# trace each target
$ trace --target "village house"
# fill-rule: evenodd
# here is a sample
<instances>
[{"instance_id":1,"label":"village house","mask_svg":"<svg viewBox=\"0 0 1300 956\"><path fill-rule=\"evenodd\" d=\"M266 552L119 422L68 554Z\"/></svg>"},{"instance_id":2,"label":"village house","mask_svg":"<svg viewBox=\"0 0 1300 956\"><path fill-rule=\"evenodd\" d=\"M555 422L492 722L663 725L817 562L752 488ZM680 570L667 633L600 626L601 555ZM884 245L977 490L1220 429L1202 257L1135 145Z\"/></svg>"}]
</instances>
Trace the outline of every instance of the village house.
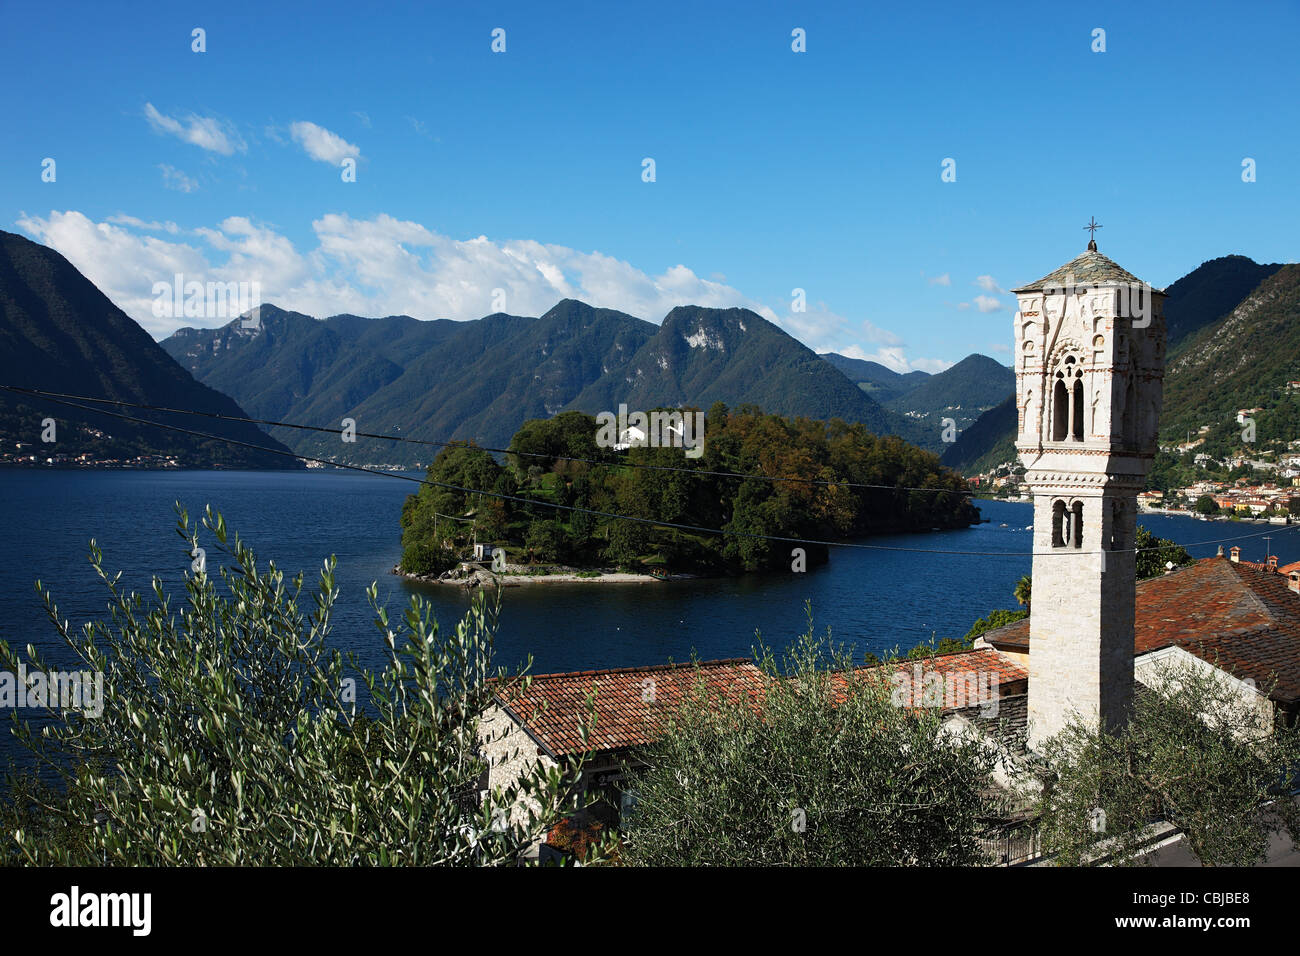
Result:
<instances>
[{"instance_id":1,"label":"village house","mask_svg":"<svg viewBox=\"0 0 1300 956\"><path fill-rule=\"evenodd\" d=\"M767 679L751 659L730 659L705 662L537 675L528 682L513 681L500 685L479 729L489 767L484 786L506 788L535 765L547 768L580 758L584 764L577 785L582 821L615 826L633 798L627 776L644 766L639 755L658 739L662 720L699 688L711 699L743 697L760 703ZM973 650L919 660L898 660L858 669L885 679L902 707L940 707L950 733L973 727L987 733L1009 734L1007 744L1023 753L1028 671L1012 657L991 649ZM528 811L518 806L514 820L522 821Z\"/></svg>"},{"instance_id":2,"label":"village house","mask_svg":"<svg viewBox=\"0 0 1300 956\"><path fill-rule=\"evenodd\" d=\"M690 695L700 683L711 697L758 696L763 686L763 674L750 659L729 659L704 662L536 675L527 682L509 681L496 688L494 703L481 720L480 736L489 765L487 785L491 788L507 786L536 763L549 768L580 756L585 762L578 788L589 814L600 823L615 823L623 805L625 772L638 767L637 750L658 739L658 721ZM520 808L515 814L518 821L527 812Z\"/></svg>"},{"instance_id":3,"label":"village house","mask_svg":"<svg viewBox=\"0 0 1300 956\"><path fill-rule=\"evenodd\" d=\"M1139 504L1148 509L1162 507L1164 503L1164 492L1157 490L1151 490L1140 493L1137 497Z\"/></svg>"}]
</instances>

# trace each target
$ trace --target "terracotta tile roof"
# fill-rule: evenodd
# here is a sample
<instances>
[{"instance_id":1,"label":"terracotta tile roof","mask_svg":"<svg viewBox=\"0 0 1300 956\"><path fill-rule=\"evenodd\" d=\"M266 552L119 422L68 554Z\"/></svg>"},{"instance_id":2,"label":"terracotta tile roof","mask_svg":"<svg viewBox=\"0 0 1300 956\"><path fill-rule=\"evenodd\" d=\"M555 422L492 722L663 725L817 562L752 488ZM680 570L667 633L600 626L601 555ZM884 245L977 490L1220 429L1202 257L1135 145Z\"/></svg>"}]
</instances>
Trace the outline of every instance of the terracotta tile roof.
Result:
<instances>
[{"instance_id":1,"label":"terracotta tile roof","mask_svg":"<svg viewBox=\"0 0 1300 956\"><path fill-rule=\"evenodd\" d=\"M534 676L526 691L516 683L504 684L495 697L542 747L554 757L587 752L613 751L650 743L657 739L656 725L663 714L680 705L702 680L711 699L743 694L758 698L766 679L750 659L731 659L695 663L540 675ZM579 724L589 718L588 698L594 696L595 721L584 744L578 732Z\"/></svg>"},{"instance_id":2,"label":"terracotta tile roof","mask_svg":"<svg viewBox=\"0 0 1300 956\"><path fill-rule=\"evenodd\" d=\"M945 676L969 672L987 672L996 679L997 686L1001 687L1028 680L1028 672L1025 667L992 648L980 648L916 660L901 660L891 661L881 666L888 668L891 673L901 670L909 670L919 663L926 673L935 672Z\"/></svg>"},{"instance_id":3,"label":"terracotta tile roof","mask_svg":"<svg viewBox=\"0 0 1300 956\"><path fill-rule=\"evenodd\" d=\"M745 694L758 701L767 680L750 659L731 659L695 664L687 664L536 675L525 692L517 683L503 685L495 697L551 756L616 751L652 743L657 739L656 724L663 714L680 704L701 678L710 698ZM922 674L937 673L958 683L964 693L967 688L959 682L962 675L981 674L982 687L997 686L999 698L1026 692L1027 669L993 649L979 649L923 659L893 661L858 670L890 677L898 670L910 672L919 665ZM594 695L595 721L584 745L577 729L588 714L588 697Z\"/></svg>"},{"instance_id":4,"label":"terracotta tile roof","mask_svg":"<svg viewBox=\"0 0 1300 956\"><path fill-rule=\"evenodd\" d=\"M1140 655L1174 645L1222 667L1240 679L1253 679L1262 687L1277 682L1271 698L1287 704L1300 699L1300 595L1288 588L1288 576L1260 566L1216 557L1205 559L1170 574L1138 582L1136 594L1135 655ZM982 635L994 649L1029 653L1029 618Z\"/></svg>"},{"instance_id":5,"label":"terracotta tile roof","mask_svg":"<svg viewBox=\"0 0 1300 956\"><path fill-rule=\"evenodd\" d=\"M927 674L937 674L945 680L946 688L952 679L960 683L963 675L980 674L983 687L997 687L999 697L1024 693L1027 688L1028 672L1026 668L994 648L981 648L919 659L899 659L857 669L858 673L878 673L892 681L893 675L900 672L913 676L919 672L923 681ZM963 706L945 702L944 710Z\"/></svg>"}]
</instances>

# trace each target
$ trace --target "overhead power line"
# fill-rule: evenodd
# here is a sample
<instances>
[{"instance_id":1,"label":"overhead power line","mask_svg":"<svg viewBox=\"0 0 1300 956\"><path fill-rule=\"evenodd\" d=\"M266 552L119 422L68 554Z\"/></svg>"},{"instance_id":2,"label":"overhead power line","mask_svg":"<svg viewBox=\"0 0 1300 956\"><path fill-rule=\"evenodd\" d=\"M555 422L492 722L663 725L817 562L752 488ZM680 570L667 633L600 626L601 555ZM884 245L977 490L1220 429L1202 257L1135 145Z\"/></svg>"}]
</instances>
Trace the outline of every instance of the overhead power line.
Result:
<instances>
[{"instance_id":1,"label":"overhead power line","mask_svg":"<svg viewBox=\"0 0 1300 956\"><path fill-rule=\"evenodd\" d=\"M273 455L451 490L560 511L580 513L660 527L725 537L729 536L794 544L906 553L963 556L998 557L1031 557L1039 554L1060 556L1060 551L972 551L953 549L926 549L788 537L741 531L733 531L631 516L460 486L455 484L297 454L291 451L272 448L237 439L87 406L42 391L41 396L63 406L247 448ZM1097 554L1163 550L1157 547L1119 551L1084 551L1071 549L1070 554L1079 556ZM1253 534L1193 543L1193 547L1259 536ZM0 384L0 389L19 392L33 391ZM1275 528L1258 534L1280 534Z\"/></svg>"}]
</instances>

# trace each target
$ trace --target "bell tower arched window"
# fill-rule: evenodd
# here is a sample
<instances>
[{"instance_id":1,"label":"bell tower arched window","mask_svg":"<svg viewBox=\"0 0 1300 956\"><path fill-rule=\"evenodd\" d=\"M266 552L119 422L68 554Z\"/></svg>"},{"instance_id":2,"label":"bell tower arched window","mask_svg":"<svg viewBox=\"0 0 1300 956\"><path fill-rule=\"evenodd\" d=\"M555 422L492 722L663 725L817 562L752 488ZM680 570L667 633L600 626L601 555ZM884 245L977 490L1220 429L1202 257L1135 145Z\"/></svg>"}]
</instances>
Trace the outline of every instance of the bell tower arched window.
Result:
<instances>
[{"instance_id":1,"label":"bell tower arched window","mask_svg":"<svg viewBox=\"0 0 1300 956\"><path fill-rule=\"evenodd\" d=\"M1064 501L1057 500L1053 504L1052 527L1052 548L1064 548L1070 536L1070 515Z\"/></svg>"},{"instance_id":2,"label":"bell tower arched window","mask_svg":"<svg viewBox=\"0 0 1300 956\"><path fill-rule=\"evenodd\" d=\"M1081 549L1083 544L1082 538L1083 526L1083 502L1078 501L1073 504L1073 519L1071 523L1070 529L1072 533L1072 543L1074 548Z\"/></svg>"},{"instance_id":3,"label":"bell tower arched window","mask_svg":"<svg viewBox=\"0 0 1300 956\"><path fill-rule=\"evenodd\" d=\"M1052 393L1051 440L1055 442L1074 441L1082 442L1085 438L1086 411L1081 369L1075 354L1067 354L1059 364L1055 373Z\"/></svg>"},{"instance_id":4,"label":"bell tower arched window","mask_svg":"<svg viewBox=\"0 0 1300 956\"><path fill-rule=\"evenodd\" d=\"M1124 407L1122 417L1122 440L1125 446L1133 445L1136 439L1137 401L1136 384L1132 373L1130 371L1125 392Z\"/></svg>"},{"instance_id":5,"label":"bell tower arched window","mask_svg":"<svg viewBox=\"0 0 1300 956\"><path fill-rule=\"evenodd\" d=\"M1069 393L1062 374L1057 373L1052 402L1053 418L1052 441L1062 441L1066 440L1069 417Z\"/></svg>"},{"instance_id":6,"label":"bell tower arched window","mask_svg":"<svg viewBox=\"0 0 1300 956\"><path fill-rule=\"evenodd\" d=\"M1075 378L1072 390L1072 404L1071 441L1084 441L1084 401L1083 384L1081 379Z\"/></svg>"}]
</instances>

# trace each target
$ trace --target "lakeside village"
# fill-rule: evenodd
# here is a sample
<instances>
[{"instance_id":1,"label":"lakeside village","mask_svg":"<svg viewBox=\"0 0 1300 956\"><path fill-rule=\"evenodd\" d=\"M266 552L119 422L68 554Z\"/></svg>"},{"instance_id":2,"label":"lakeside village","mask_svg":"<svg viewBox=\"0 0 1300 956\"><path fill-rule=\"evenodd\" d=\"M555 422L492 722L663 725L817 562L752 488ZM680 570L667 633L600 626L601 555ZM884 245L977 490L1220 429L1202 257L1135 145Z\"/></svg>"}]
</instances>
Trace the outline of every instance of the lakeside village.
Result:
<instances>
[{"instance_id":1,"label":"lakeside village","mask_svg":"<svg viewBox=\"0 0 1300 956\"><path fill-rule=\"evenodd\" d=\"M1201 520L1248 520L1283 525L1300 522L1300 439L1274 443L1273 447L1245 450L1219 458L1200 450L1212 426L1205 425L1181 444L1159 446L1160 456L1181 474L1189 468L1204 476L1189 482L1176 482L1166 488L1151 487L1157 482L1159 472L1154 470L1147 489L1138 495L1138 505L1143 511L1196 517ZM978 496L1014 501L1032 501L1023 484L1024 467L1018 462L1009 461L967 479ZM1257 408L1238 409L1237 423L1248 427ZM1300 391L1300 381L1287 385Z\"/></svg>"},{"instance_id":2,"label":"lakeside village","mask_svg":"<svg viewBox=\"0 0 1300 956\"><path fill-rule=\"evenodd\" d=\"M98 469L113 468L146 469L176 469L183 466L176 455L144 454L129 457L113 458L99 457L88 452L74 453L53 452L48 444L18 441L4 443L0 448L0 466L19 467L90 468ZM109 437L96 430L83 429L100 440Z\"/></svg>"},{"instance_id":3,"label":"lakeside village","mask_svg":"<svg viewBox=\"0 0 1300 956\"><path fill-rule=\"evenodd\" d=\"M134 469L139 470L180 469L195 466L184 462L179 455L157 454L142 454L125 457L100 457L89 452L71 453L52 452L49 444L17 441L0 443L0 467L78 469ZM426 463L417 462L412 465L398 463L369 466L378 471L424 470ZM328 463L315 460L297 459L308 469L323 469L331 467ZM93 429L83 428L83 432L103 440L112 439L111 435ZM222 468L218 462L202 466L216 470Z\"/></svg>"}]
</instances>

